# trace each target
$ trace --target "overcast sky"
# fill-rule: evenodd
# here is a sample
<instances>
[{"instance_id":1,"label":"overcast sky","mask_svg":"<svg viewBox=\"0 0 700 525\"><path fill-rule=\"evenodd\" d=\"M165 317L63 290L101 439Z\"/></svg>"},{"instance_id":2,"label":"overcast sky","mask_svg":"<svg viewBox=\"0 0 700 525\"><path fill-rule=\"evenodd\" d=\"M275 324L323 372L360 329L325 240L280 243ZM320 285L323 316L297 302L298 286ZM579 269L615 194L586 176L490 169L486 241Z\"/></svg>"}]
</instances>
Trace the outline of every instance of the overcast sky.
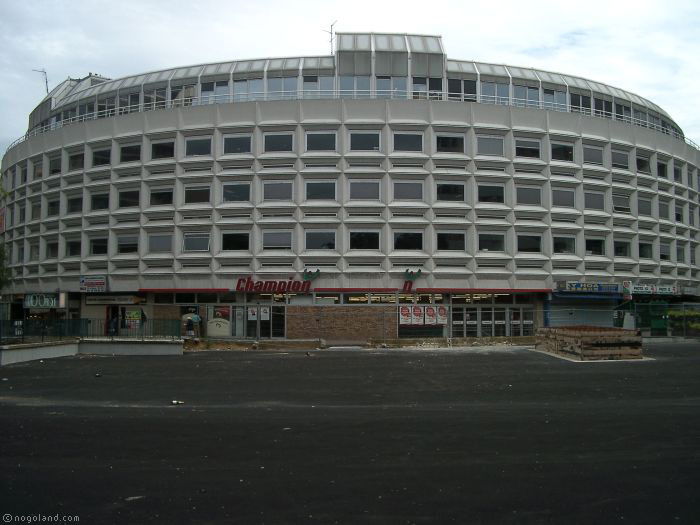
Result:
<instances>
[{"instance_id":1,"label":"overcast sky","mask_svg":"<svg viewBox=\"0 0 700 525\"><path fill-rule=\"evenodd\" d=\"M68 76L76 78L95 72L111 78L176 66L248 58L329 54L328 35L322 31L337 19L336 31L421 33L442 35L447 55L452 58L535 67L582 76L614 85L648 98L666 110L693 140L700 142L700 98L694 91L700 84L698 25L700 21L700 1L589 1L529 2L448 0L411 2L367 1L212 1L112 1L88 0L55 1L31 0L26 2L0 0L0 70L4 87L0 94L0 151L26 131L28 115L45 94L42 76L31 69L47 69L50 89Z\"/></svg>"}]
</instances>

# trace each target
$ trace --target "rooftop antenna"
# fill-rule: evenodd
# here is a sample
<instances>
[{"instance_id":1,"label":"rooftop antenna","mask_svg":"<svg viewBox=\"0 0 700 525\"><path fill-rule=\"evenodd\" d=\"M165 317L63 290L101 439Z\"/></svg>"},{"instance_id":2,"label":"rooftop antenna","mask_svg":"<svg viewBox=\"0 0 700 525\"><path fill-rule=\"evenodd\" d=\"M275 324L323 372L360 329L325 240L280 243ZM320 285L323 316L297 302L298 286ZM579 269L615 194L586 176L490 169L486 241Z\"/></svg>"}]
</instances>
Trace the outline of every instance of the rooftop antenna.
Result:
<instances>
[{"instance_id":1,"label":"rooftop antenna","mask_svg":"<svg viewBox=\"0 0 700 525\"><path fill-rule=\"evenodd\" d=\"M332 56L334 53L333 45L334 39L334 25L336 25L337 21L336 19L330 26L330 31L324 30L322 30L330 35L329 42Z\"/></svg>"},{"instance_id":2,"label":"rooftop antenna","mask_svg":"<svg viewBox=\"0 0 700 525\"><path fill-rule=\"evenodd\" d=\"M32 71L40 73L42 73L45 81L46 94L49 95L48 79L46 70L44 69L38 70L40 69L33 69Z\"/></svg>"}]
</instances>

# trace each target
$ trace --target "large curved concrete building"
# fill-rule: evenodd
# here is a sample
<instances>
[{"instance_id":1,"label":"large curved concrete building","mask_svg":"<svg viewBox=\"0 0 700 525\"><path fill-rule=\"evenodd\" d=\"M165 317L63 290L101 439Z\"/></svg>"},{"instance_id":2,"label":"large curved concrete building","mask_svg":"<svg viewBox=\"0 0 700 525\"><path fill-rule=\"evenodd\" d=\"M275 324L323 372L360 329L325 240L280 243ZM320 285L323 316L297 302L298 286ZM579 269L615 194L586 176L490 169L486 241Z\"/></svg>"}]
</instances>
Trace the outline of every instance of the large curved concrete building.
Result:
<instances>
[{"instance_id":1,"label":"large curved concrete building","mask_svg":"<svg viewBox=\"0 0 700 525\"><path fill-rule=\"evenodd\" d=\"M335 320L321 331L328 337L429 335L472 336L529 334L536 325L573 321L580 306L591 322L612 322L610 311L624 295L684 299L698 294L698 149L662 108L632 93L587 79L533 69L449 59L438 36L340 33L335 55L238 61L174 68L112 80L94 75L61 83L30 113L28 134L12 144L3 158L4 234L13 278L3 298L31 316L35 307L61 306L50 315L127 320L144 313L153 319L179 317L198 310L212 335L247 337L318 337L323 316Z\"/></svg>"}]
</instances>

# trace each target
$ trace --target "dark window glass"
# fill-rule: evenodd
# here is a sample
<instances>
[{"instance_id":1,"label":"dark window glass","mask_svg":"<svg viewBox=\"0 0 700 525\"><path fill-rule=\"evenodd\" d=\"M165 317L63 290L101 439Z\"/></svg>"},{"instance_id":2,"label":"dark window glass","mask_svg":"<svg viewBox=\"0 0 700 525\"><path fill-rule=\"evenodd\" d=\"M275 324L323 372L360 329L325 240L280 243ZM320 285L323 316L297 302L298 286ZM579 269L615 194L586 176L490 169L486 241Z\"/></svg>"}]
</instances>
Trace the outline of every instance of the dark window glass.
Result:
<instances>
[{"instance_id":1,"label":"dark window glass","mask_svg":"<svg viewBox=\"0 0 700 525\"><path fill-rule=\"evenodd\" d=\"M667 178L667 164L658 161L657 166L657 173L659 177Z\"/></svg>"},{"instance_id":2,"label":"dark window glass","mask_svg":"<svg viewBox=\"0 0 700 525\"><path fill-rule=\"evenodd\" d=\"M91 200L91 210L101 210L109 208L109 194L98 194L96 195L92 195Z\"/></svg>"},{"instance_id":3,"label":"dark window glass","mask_svg":"<svg viewBox=\"0 0 700 525\"><path fill-rule=\"evenodd\" d=\"M600 193L595 193L585 192L584 196L585 200L585 206L587 209L604 210L605 208L605 198L604 194Z\"/></svg>"},{"instance_id":4,"label":"dark window glass","mask_svg":"<svg viewBox=\"0 0 700 525\"><path fill-rule=\"evenodd\" d=\"M105 150L93 151L93 163L92 161L93 166L107 165L111 163L111 149L107 149Z\"/></svg>"},{"instance_id":5,"label":"dark window glass","mask_svg":"<svg viewBox=\"0 0 700 525\"><path fill-rule=\"evenodd\" d=\"M420 200L423 198L422 193L422 183L410 183L394 182L394 199L411 200Z\"/></svg>"},{"instance_id":6,"label":"dark window glass","mask_svg":"<svg viewBox=\"0 0 700 525\"><path fill-rule=\"evenodd\" d=\"M651 173L650 161L648 157L637 156L636 160L637 170L638 172L647 173Z\"/></svg>"},{"instance_id":7,"label":"dark window glass","mask_svg":"<svg viewBox=\"0 0 700 525\"><path fill-rule=\"evenodd\" d=\"M604 255L604 241L601 239L586 239L585 243L586 255Z\"/></svg>"},{"instance_id":8,"label":"dark window glass","mask_svg":"<svg viewBox=\"0 0 700 525\"><path fill-rule=\"evenodd\" d=\"M141 161L141 145L130 145L128 146L121 146L120 151L120 162L125 163L123 162Z\"/></svg>"},{"instance_id":9,"label":"dark window glass","mask_svg":"<svg viewBox=\"0 0 700 525\"><path fill-rule=\"evenodd\" d=\"M185 252L194 251L209 251L209 234L186 234L184 237L184 241L183 248Z\"/></svg>"},{"instance_id":10,"label":"dark window glass","mask_svg":"<svg viewBox=\"0 0 700 525\"><path fill-rule=\"evenodd\" d=\"M354 181L350 183L350 199L356 199L375 200L379 199L379 183L377 182Z\"/></svg>"},{"instance_id":11,"label":"dark window glass","mask_svg":"<svg viewBox=\"0 0 700 525\"><path fill-rule=\"evenodd\" d=\"M52 259L58 257L58 243L56 242L50 242L52 243L47 243L46 247L47 257Z\"/></svg>"},{"instance_id":12,"label":"dark window glass","mask_svg":"<svg viewBox=\"0 0 700 525\"><path fill-rule=\"evenodd\" d=\"M541 236L517 235L518 247L518 251L521 252L537 252L537 253L541 251Z\"/></svg>"},{"instance_id":13,"label":"dark window glass","mask_svg":"<svg viewBox=\"0 0 700 525\"><path fill-rule=\"evenodd\" d=\"M306 187L306 196L307 200L315 200L324 199L331 200L335 199L335 182L307 182Z\"/></svg>"},{"instance_id":14,"label":"dark window glass","mask_svg":"<svg viewBox=\"0 0 700 525\"><path fill-rule=\"evenodd\" d=\"M205 156L211 154L211 138L190 138L186 140L186 156Z\"/></svg>"},{"instance_id":15,"label":"dark window glass","mask_svg":"<svg viewBox=\"0 0 700 525\"><path fill-rule=\"evenodd\" d=\"M516 188L517 200L517 204L534 205L541 205L541 192L539 188L518 187Z\"/></svg>"},{"instance_id":16,"label":"dark window glass","mask_svg":"<svg viewBox=\"0 0 700 525\"><path fill-rule=\"evenodd\" d=\"M504 187L500 186L490 186L480 185L478 188L478 198L479 202L504 203Z\"/></svg>"},{"instance_id":17,"label":"dark window glass","mask_svg":"<svg viewBox=\"0 0 700 525\"><path fill-rule=\"evenodd\" d=\"M250 200L250 184L227 184L223 186L223 202L245 202Z\"/></svg>"},{"instance_id":18,"label":"dark window glass","mask_svg":"<svg viewBox=\"0 0 700 525\"><path fill-rule=\"evenodd\" d=\"M138 207L140 203L140 191L123 191L119 193L119 207Z\"/></svg>"},{"instance_id":19,"label":"dark window glass","mask_svg":"<svg viewBox=\"0 0 700 525\"><path fill-rule=\"evenodd\" d=\"M69 156L69 170L78 170L84 167L84 153L79 153L77 154L73 154Z\"/></svg>"},{"instance_id":20,"label":"dark window glass","mask_svg":"<svg viewBox=\"0 0 700 525\"><path fill-rule=\"evenodd\" d=\"M464 80L463 85L465 100L476 101L476 80Z\"/></svg>"},{"instance_id":21,"label":"dark window glass","mask_svg":"<svg viewBox=\"0 0 700 525\"><path fill-rule=\"evenodd\" d=\"M552 189L552 202L553 206L566 207L575 207L575 192L567 190Z\"/></svg>"},{"instance_id":22,"label":"dark window glass","mask_svg":"<svg viewBox=\"0 0 700 525\"><path fill-rule=\"evenodd\" d=\"M620 213L631 213L630 206L630 197L626 195L612 195L613 205L613 211Z\"/></svg>"},{"instance_id":23,"label":"dark window glass","mask_svg":"<svg viewBox=\"0 0 700 525\"><path fill-rule=\"evenodd\" d=\"M334 133L307 133L306 137L307 147L307 151L336 151L336 137Z\"/></svg>"},{"instance_id":24,"label":"dark window glass","mask_svg":"<svg viewBox=\"0 0 700 525\"><path fill-rule=\"evenodd\" d=\"M602 149L584 146L583 149L584 159L584 163L594 164L599 165L603 165L603 153Z\"/></svg>"},{"instance_id":25,"label":"dark window glass","mask_svg":"<svg viewBox=\"0 0 700 525\"><path fill-rule=\"evenodd\" d=\"M77 240L78 241L66 241L66 256L81 256L81 241Z\"/></svg>"},{"instance_id":26,"label":"dark window glass","mask_svg":"<svg viewBox=\"0 0 700 525\"><path fill-rule=\"evenodd\" d=\"M150 200L150 206L169 205L173 204L173 189L158 189L151 191Z\"/></svg>"},{"instance_id":27,"label":"dark window glass","mask_svg":"<svg viewBox=\"0 0 700 525\"><path fill-rule=\"evenodd\" d=\"M504 251L504 236L499 234L479 234L479 250L484 251Z\"/></svg>"},{"instance_id":28,"label":"dark window glass","mask_svg":"<svg viewBox=\"0 0 700 525\"><path fill-rule=\"evenodd\" d=\"M437 135L436 142L437 152L464 153L464 137L460 136L441 136Z\"/></svg>"},{"instance_id":29,"label":"dark window glass","mask_svg":"<svg viewBox=\"0 0 700 525\"><path fill-rule=\"evenodd\" d=\"M569 237L553 237L553 252L557 254L575 254L575 238Z\"/></svg>"},{"instance_id":30,"label":"dark window glass","mask_svg":"<svg viewBox=\"0 0 700 525\"><path fill-rule=\"evenodd\" d=\"M379 151L379 144L380 142L379 133L351 133L350 138L350 149L353 151Z\"/></svg>"},{"instance_id":31,"label":"dark window glass","mask_svg":"<svg viewBox=\"0 0 700 525\"><path fill-rule=\"evenodd\" d=\"M540 145L539 141L535 140L516 139L516 144L515 151L516 157L535 158L540 158Z\"/></svg>"},{"instance_id":32,"label":"dark window glass","mask_svg":"<svg viewBox=\"0 0 700 525\"><path fill-rule=\"evenodd\" d=\"M463 184L449 184L437 183L437 201L450 201L463 202L465 199L465 188Z\"/></svg>"},{"instance_id":33,"label":"dark window glass","mask_svg":"<svg viewBox=\"0 0 700 525\"><path fill-rule=\"evenodd\" d=\"M437 235L437 246L438 250L454 250L465 251L465 235L462 233L455 233L439 232Z\"/></svg>"},{"instance_id":34,"label":"dark window glass","mask_svg":"<svg viewBox=\"0 0 700 525\"><path fill-rule=\"evenodd\" d=\"M379 232L350 232L350 249L355 250L379 250Z\"/></svg>"},{"instance_id":35,"label":"dark window glass","mask_svg":"<svg viewBox=\"0 0 700 525\"><path fill-rule=\"evenodd\" d=\"M330 250L335 250L335 232L311 231L306 231L306 250L321 250L323 249Z\"/></svg>"},{"instance_id":36,"label":"dark window glass","mask_svg":"<svg viewBox=\"0 0 700 525\"><path fill-rule=\"evenodd\" d=\"M551 146L552 160L564 161L573 162L573 145L565 144L561 144L553 143Z\"/></svg>"},{"instance_id":37,"label":"dark window glass","mask_svg":"<svg viewBox=\"0 0 700 525\"><path fill-rule=\"evenodd\" d=\"M630 257L630 242L614 241L614 255L617 257Z\"/></svg>"},{"instance_id":38,"label":"dark window glass","mask_svg":"<svg viewBox=\"0 0 700 525\"><path fill-rule=\"evenodd\" d=\"M292 182L270 182L263 185L264 200L292 200Z\"/></svg>"},{"instance_id":39,"label":"dark window glass","mask_svg":"<svg viewBox=\"0 0 700 525\"><path fill-rule=\"evenodd\" d=\"M659 201L659 218L666 219L670 218L669 217L669 206L668 202Z\"/></svg>"},{"instance_id":40,"label":"dark window glass","mask_svg":"<svg viewBox=\"0 0 700 525\"><path fill-rule=\"evenodd\" d=\"M56 200L48 202L47 209L47 216L50 216L49 217L58 215L60 210L60 201Z\"/></svg>"},{"instance_id":41,"label":"dark window glass","mask_svg":"<svg viewBox=\"0 0 700 525\"><path fill-rule=\"evenodd\" d=\"M127 253L138 253L138 236L124 236L118 238L118 253L122 254Z\"/></svg>"},{"instance_id":42,"label":"dark window glass","mask_svg":"<svg viewBox=\"0 0 700 525\"><path fill-rule=\"evenodd\" d=\"M93 255L100 255L107 254L108 248L108 241L105 237L105 239L92 239L90 242L90 253Z\"/></svg>"},{"instance_id":43,"label":"dark window glass","mask_svg":"<svg viewBox=\"0 0 700 525\"><path fill-rule=\"evenodd\" d=\"M224 154L251 153L251 136L235 136L233 137L224 137Z\"/></svg>"},{"instance_id":44,"label":"dark window glass","mask_svg":"<svg viewBox=\"0 0 700 525\"><path fill-rule=\"evenodd\" d=\"M629 169L629 156L628 152L619 151L613 150L611 153L611 159L612 167L622 169Z\"/></svg>"},{"instance_id":45,"label":"dark window glass","mask_svg":"<svg viewBox=\"0 0 700 525\"><path fill-rule=\"evenodd\" d=\"M422 152L423 148L422 141L422 134L394 133L394 150L397 151L418 152Z\"/></svg>"},{"instance_id":46,"label":"dark window glass","mask_svg":"<svg viewBox=\"0 0 700 525\"><path fill-rule=\"evenodd\" d=\"M172 234L154 234L149 237L149 252L172 252Z\"/></svg>"},{"instance_id":47,"label":"dark window glass","mask_svg":"<svg viewBox=\"0 0 700 525\"><path fill-rule=\"evenodd\" d=\"M670 245L669 243L660 243L660 260L665 261L670 261L670 254L671 250Z\"/></svg>"},{"instance_id":48,"label":"dark window glass","mask_svg":"<svg viewBox=\"0 0 700 525\"><path fill-rule=\"evenodd\" d=\"M53 158L49 159L49 173L50 175L57 174L61 173L61 158L59 157L55 157L57 158Z\"/></svg>"},{"instance_id":49,"label":"dark window glass","mask_svg":"<svg viewBox=\"0 0 700 525\"><path fill-rule=\"evenodd\" d=\"M423 246L423 234L419 232L394 232L394 250L422 250Z\"/></svg>"},{"instance_id":50,"label":"dark window glass","mask_svg":"<svg viewBox=\"0 0 700 525\"><path fill-rule=\"evenodd\" d=\"M263 232L263 248L268 249L291 249L292 236L292 232Z\"/></svg>"},{"instance_id":51,"label":"dark window glass","mask_svg":"<svg viewBox=\"0 0 700 525\"><path fill-rule=\"evenodd\" d=\"M652 216L652 204L651 200L646 199L638 198L638 215Z\"/></svg>"},{"instance_id":52,"label":"dark window glass","mask_svg":"<svg viewBox=\"0 0 700 525\"><path fill-rule=\"evenodd\" d=\"M293 149L293 134L266 134L264 138L265 152L291 152Z\"/></svg>"},{"instance_id":53,"label":"dark window glass","mask_svg":"<svg viewBox=\"0 0 700 525\"><path fill-rule=\"evenodd\" d=\"M249 250L249 234L236 232L237 233L222 233L222 250L227 251L245 251Z\"/></svg>"},{"instance_id":54,"label":"dark window glass","mask_svg":"<svg viewBox=\"0 0 700 525\"><path fill-rule=\"evenodd\" d=\"M208 203L210 199L210 189L207 187L197 187L193 188L185 188L185 204L196 203Z\"/></svg>"},{"instance_id":55,"label":"dark window glass","mask_svg":"<svg viewBox=\"0 0 700 525\"><path fill-rule=\"evenodd\" d=\"M73 198L69 198L67 201L67 213L78 213L82 212L83 202L82 197L77 197Z\"/></svg>"},{"instance_id":56,"label":"dark window glass","mask_svg":"<svg viewBox=\"0 0 700 525\"><path fill-rule=\"evenodd\" d=\"M502 156L504 155L503 148L504 141L502 137L477 137L477 154L481 155Z\"/></svg>"},{"instance_id":57,"label":"dark window glass","mask_svg":"<svg viewBox=\"0 0 700 525\"><path fill-rule=\"evenodd\" d=\"M152 144L152 159L174 158L174 151L175 147L174 142L161 142Z\"/></svg>"}]
</instances>

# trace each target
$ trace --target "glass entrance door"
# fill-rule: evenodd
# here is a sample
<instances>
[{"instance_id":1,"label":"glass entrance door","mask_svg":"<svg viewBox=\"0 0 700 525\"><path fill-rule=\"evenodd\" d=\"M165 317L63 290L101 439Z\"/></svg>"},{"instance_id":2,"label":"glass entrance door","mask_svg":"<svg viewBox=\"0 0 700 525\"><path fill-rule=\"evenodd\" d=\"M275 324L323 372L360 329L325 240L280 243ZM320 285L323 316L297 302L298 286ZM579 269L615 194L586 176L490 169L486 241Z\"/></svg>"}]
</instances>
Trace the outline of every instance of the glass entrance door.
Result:
<instances>
[{"instance_id":1,"label":"glass entrance door","mask_svg":"<svg viewBox=\"0 0 700 525\"><path fill-rule=\"evenodd\" d=\"M285 338L285 306L259 305L248 305L246 308L246 330L245 337L258 339L277 338Z\"/></svg>"}]
</instances>

